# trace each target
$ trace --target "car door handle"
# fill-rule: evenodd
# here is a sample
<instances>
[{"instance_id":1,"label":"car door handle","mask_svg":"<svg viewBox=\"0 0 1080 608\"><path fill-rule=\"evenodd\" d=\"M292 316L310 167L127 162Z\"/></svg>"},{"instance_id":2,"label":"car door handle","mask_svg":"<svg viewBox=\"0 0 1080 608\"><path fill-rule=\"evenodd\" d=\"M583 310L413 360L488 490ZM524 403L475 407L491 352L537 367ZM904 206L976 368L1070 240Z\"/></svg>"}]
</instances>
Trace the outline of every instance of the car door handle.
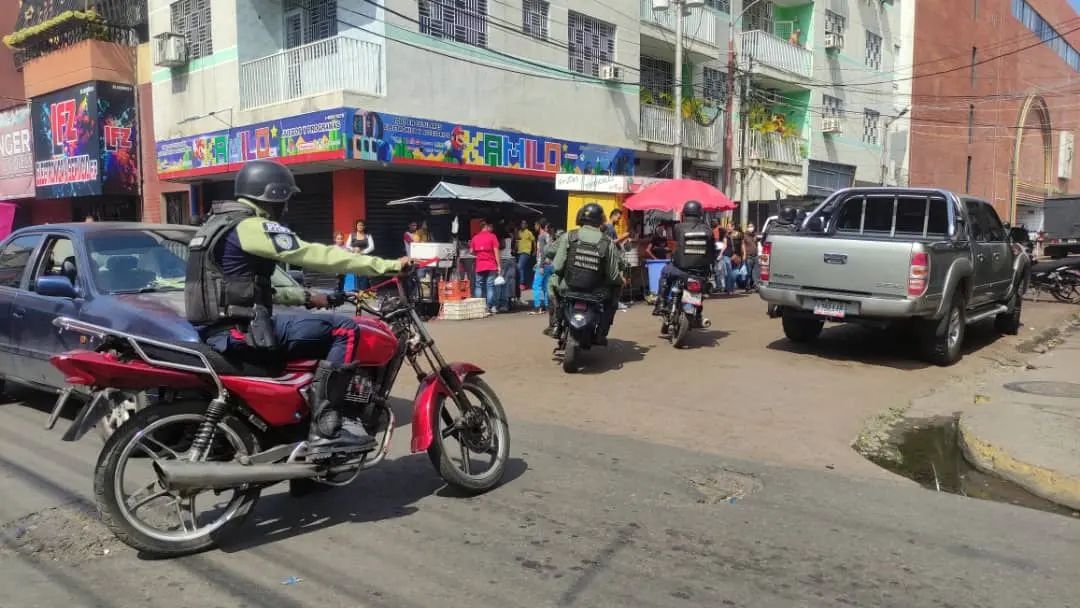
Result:
<instances>
[{"instance_id":1,"label":"car door handle","mask_svg":"<svg viewBox=\"0 0 1080 608\"><path fill-rule=\"evenodd\" d=\"M26 308L18 307L13 309L13 318L23 318L26 312Z\"/></svg>"}]
</instances>

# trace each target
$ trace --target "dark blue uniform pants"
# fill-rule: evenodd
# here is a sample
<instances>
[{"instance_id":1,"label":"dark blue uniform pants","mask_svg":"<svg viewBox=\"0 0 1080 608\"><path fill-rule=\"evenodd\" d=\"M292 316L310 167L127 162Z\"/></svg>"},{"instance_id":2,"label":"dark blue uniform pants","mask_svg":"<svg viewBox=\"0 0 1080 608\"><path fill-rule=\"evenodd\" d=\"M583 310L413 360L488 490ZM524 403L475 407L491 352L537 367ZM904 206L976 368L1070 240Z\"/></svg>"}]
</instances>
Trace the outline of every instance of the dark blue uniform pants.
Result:
<instances>
[{"instance_id":1,"label":"dark blue uniform pants","mask_svg":"<svg viewBox=\"0 0 1080 608\"><path fill-rule=\"evenodd\" d=\"M359 341L359 327L352 317L337 315L292 313L276 313L273 317L274 331L283 354L288 360L315 359L325 360L331 363L340 364L354 360ZM212 334L206 338L206 343L215 350L224 354L247 358L258 353L245 342L245 334L237 329Z\"/></svg>"}]
</instances>

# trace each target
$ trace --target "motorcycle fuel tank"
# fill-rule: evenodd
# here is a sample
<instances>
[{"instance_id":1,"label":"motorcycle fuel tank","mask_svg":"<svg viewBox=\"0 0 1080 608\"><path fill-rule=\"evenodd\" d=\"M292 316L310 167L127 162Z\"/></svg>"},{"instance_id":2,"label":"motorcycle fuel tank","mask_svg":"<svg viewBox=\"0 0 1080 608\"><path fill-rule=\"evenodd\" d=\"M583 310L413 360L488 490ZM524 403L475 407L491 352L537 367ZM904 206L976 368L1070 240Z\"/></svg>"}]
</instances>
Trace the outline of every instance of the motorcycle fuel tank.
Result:
<instances>
[{"instance_id":1,"label":"motorcycle fuel tank","mask_svg":"<svg viewBox=\"0 0 1080 608\"><path fill-rule=\"evenodd\" d=\"M398 346L398 339L387 324L379 320L360 317L355 319L360 327L359 342L354 350L354 361L363 366L384 366L393 358Z\"/></svg>"}]
</instances>

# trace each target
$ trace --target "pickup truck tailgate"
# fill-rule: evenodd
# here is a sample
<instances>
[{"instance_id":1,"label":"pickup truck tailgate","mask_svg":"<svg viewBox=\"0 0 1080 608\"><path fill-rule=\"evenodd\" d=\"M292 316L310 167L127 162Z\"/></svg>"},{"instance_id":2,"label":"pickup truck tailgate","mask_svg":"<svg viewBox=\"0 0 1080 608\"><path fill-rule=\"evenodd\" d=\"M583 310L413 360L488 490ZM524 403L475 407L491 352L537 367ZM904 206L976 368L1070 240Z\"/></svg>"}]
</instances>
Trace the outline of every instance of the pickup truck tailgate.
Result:
<instances>
[{"instance_id":1,"label":"pickup truck tailgate","mask_svg":"<svg viewBox=\"0 0 1080 608\"><path fill-rule=\"evenodd\" d=\"M771 248L769 285L858 295L871 295L887 297L906 297L913 243L909 241L891 240L868 240L778 234L769 236Z\"/></svg>"}]
</instances>

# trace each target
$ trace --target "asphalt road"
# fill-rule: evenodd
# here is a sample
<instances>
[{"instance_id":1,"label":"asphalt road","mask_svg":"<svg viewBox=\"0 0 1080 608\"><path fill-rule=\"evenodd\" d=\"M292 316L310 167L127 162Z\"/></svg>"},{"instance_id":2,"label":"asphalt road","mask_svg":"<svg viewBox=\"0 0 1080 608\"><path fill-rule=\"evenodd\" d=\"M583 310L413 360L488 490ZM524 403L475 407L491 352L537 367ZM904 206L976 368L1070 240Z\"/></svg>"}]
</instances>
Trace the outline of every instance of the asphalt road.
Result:
<instances>
[{"instance_id":1,"label":"asphalt road","mask_svg":"<svg viewBox=\"0 0 1080 608\"><path fill-rule=\"evenodd\" d=\"M111 538L87 508L91 468L100 442L91 435L76 445L59 442L60 431L43 431L46 403L0 405L0 606L223 606L605 606L1080 606L1080 520L1006 505L929 492L866 463L848 447L865 417L946 383L962 382L1000 363L1016 363L1018 338L1001 339L978 331L968 357L954 369L927 368L904 357L911 349L905 337L844 328L830 329L818 347L795 349L783 341L776 322L765 319L760 302L749 299L707 302L714 330L698 336L697 348L677 352L656 337L655 322L640 308L619 315L614 348L593 355L593 373L565 377L551 358L535 317L514 315L476 322L431 324L449 358L471 359L485 365L511 416L513 462L504 485L484 496L464 499L445 489L424 455L407 455L404 437L396 439L395 459L364 475L352 486L296 501L278 494L263 496L252 522L221 550L175 561L145 561ZM1071 309L1042 304L1027 306L1027 335L1058 322ZM413 387L404 382L397 394L410 395Z\"/></svg>"}]
</instances>

